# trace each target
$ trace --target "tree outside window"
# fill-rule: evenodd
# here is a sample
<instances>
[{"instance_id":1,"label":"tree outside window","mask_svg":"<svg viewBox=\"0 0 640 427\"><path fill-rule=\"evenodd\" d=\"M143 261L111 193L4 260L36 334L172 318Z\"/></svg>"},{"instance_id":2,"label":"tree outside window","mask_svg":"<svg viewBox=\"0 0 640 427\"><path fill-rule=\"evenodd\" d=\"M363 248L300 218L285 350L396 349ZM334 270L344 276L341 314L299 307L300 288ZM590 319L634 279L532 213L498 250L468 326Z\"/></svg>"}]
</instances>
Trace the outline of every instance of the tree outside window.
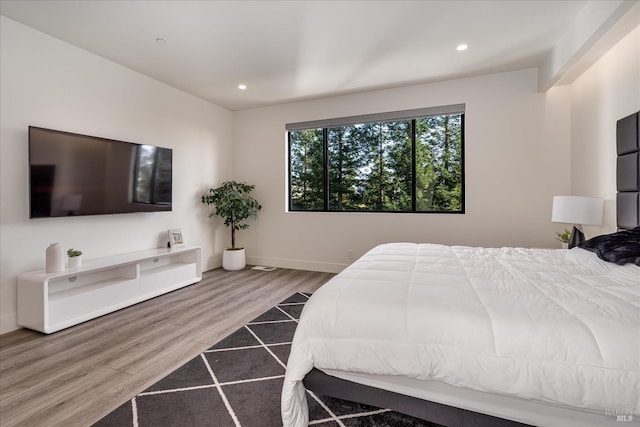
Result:
<instances>
[{"instance_id":1,"label":"tree outside window","mask_svg":"<svg viewBox=\"0 0 640 427\"><path fill-rule=\"evenodd\" d=\"M455 113L388 121L377 121L335 126L289 130L289 207L291 211L445 212L452 213L464 213L463 174L464 113Z\"/></svg>"}]
</instances>

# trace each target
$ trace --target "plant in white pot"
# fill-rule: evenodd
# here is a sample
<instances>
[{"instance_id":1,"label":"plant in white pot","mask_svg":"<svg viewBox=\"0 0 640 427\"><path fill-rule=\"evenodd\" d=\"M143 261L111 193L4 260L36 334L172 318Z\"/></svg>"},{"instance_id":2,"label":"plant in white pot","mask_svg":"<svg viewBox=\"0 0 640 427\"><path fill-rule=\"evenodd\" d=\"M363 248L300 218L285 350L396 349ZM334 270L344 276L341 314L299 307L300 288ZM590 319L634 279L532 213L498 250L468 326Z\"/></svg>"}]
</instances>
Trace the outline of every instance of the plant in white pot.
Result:
<instances>
[{"instance_id":1,"label":"plant in white pot","mask_svg":"<svg viewBox=\"0 0 640 427\"><path fill-rule=\"evenodd\" d=\"M571 237L571 231L565 228L562 233L556 232L556 240L562 242L562 248L564 249L568 249L568 245Z\"/></svg>"},{"instance_id":2,"label":"plant in white pot","mask_svg":"<svg viewBox=\"0 0 640 427\"><path fill-rule=\"evenodd\" d=\"M78 268L81 266L82 256L82 251L71 248L67 250L67 253L69 261L69 268Z\"/></svg>"},{"instance_id":3,"label":"plant in white pot","mask_svg":"<svg viewBox=\"0 0 640 427\"><path fill-rule=\"evenodd\" d=\"M223 268L226 270L241 270L245 268L246 264L246 257L244 248L237 248L235 242L235 231L240 230L247 229L250 225L243 221L250 218L256 219L261 205L249 194L256 186L234 181L227 181L218 187L209 189L207 193L202 196L201 200L203 204L215 207L209 216L217 215L223 218L225 226L231 227L231 247L224 250L223 257Z\"/></svg>"}]
</instances>

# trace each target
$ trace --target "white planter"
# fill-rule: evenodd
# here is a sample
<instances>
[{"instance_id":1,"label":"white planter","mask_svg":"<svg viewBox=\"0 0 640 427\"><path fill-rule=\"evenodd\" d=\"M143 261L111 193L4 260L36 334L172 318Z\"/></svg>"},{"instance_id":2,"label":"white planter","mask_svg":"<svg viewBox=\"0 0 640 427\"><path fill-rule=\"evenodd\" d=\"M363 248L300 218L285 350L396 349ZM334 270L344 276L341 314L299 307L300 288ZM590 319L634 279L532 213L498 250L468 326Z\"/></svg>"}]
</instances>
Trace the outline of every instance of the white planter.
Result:
<instances>
[{"instance_id":1,"label":"white planter","mask_svg":"<svg viewBox=\"0 0 640 427\"><path fill-rule=\"evenodd\" d=\"M568 249L568 243L564 243L563 241L562 245L562 249Z\"/></svg>"},{"instance_id":2,"label":"white planter","mask_svg":"<svg viewBox=\"0 0 640 427\"><path fill-rule=\"evenodd\" d=\"M223 253L223 259L222 266L224 270L231 271L235 271L245 269L246 263L245 248L232 250L233 249L225 249Z\"/></svg>"},{"instance_id":3,"label":"white planter","mask_svg":"<svg viewBox=\"0 0 640 427\"><path fill-rule=\"evenodd\" d=\"M69 257L69 267L70 269L74 268L78 268L81 266L82 260L82 256L80 255L81 256Z\"/></svg>"}]
</instances>

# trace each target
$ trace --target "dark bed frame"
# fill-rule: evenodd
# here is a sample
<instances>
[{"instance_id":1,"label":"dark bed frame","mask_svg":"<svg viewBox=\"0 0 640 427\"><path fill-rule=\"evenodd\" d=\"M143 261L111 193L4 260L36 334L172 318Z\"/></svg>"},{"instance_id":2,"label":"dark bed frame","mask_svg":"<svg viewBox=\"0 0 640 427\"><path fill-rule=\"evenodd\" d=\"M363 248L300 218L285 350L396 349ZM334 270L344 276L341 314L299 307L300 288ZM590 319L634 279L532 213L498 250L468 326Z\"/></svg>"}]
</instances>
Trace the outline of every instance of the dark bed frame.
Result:
<instances>
[{"instance_id":1,"label":"dark bed frame","mask_svg":"<svg viewBox=\"0 0 640 427\"><path fill-rule=\"evenodd\" d=\"M318 394L379 407L387 408L427 421L447 426L494 427L521 427L527 425L463 409L445 405L372 387L333 377L315 368L303 380L304 387ZM619 120L616 127L617 157L617 228L622 229L630 229L640 226L640 111Z\"/></svg>"},{"instance_id":2,"label":"dark bed frame","mask_svg":"<svg viewBox=\"0 0 640 427\"><path fill-rule=\"evenodd\" d=\"M488 427L527 427L528 425L509 420L499 418L484 414L413 397L352 382L334 377L314 368L303 378L303 383L306 389L321 395L360 403L381 408L385 408L433 423L445 426Z\"/></svg>"}]
</instances>

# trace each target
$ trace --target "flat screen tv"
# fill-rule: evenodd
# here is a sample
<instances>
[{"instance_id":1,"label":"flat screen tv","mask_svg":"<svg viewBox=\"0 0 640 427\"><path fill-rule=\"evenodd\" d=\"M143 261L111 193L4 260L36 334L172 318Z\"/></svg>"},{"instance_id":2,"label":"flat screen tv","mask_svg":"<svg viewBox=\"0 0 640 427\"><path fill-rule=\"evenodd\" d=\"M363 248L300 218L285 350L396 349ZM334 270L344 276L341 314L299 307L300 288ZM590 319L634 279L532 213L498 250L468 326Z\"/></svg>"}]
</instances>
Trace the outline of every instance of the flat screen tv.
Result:
<instances>
[{"instance_id":1,"label":"flat screen tv","mask_svg":"<svg viewBox=\"0 0 640 427\"><path fill-rule=\"evenodd\" d=\"M172 211L172 150L164 148L29 126L30 207L30 218L55 217L162 211Z\"/></svg>"}]
</instances>

